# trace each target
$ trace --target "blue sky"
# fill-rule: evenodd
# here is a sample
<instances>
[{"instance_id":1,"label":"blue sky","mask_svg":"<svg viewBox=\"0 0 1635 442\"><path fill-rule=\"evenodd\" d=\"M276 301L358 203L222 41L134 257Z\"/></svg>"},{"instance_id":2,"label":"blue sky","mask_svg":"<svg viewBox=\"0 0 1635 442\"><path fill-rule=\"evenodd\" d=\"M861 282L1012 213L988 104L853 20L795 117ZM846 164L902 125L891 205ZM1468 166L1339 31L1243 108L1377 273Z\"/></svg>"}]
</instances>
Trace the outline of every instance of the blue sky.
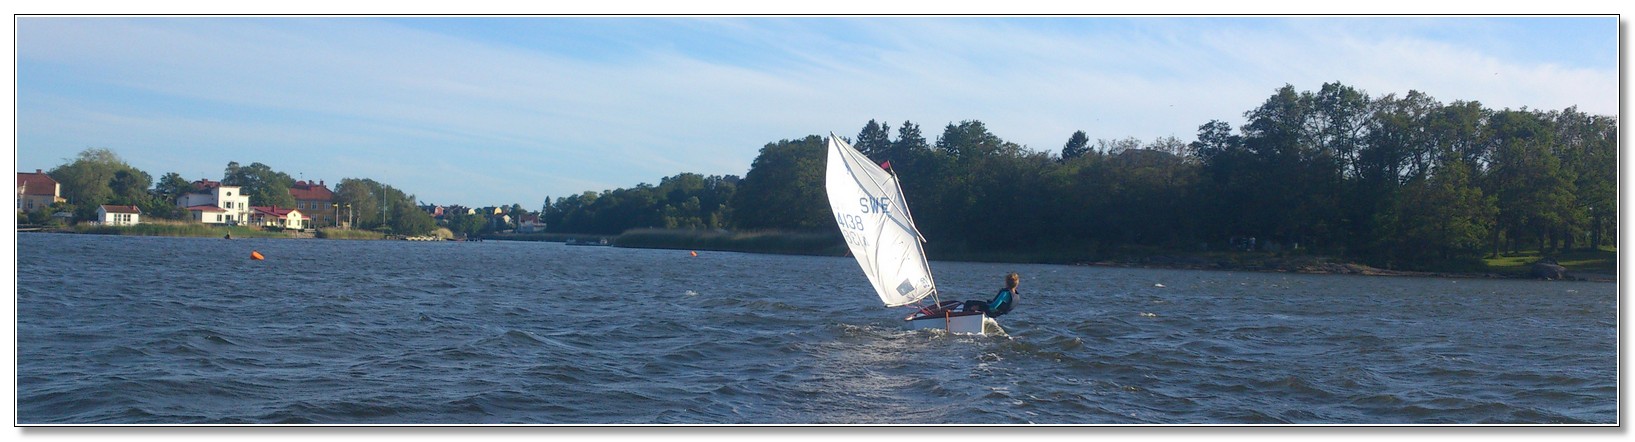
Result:
<instances>
[{"instance_id":1,"label":"blue sky","mask_svg":"<svg viewBox=\"0 0 1635 442\"><path fill-rule=\"evenodd\" d=\"M1242 115L1287 83L1304 92L1336 80L1378 96L1421 90L1443 102L1469 99L1493 108L1561 109L1572 105L1592 114L1618 114L1617 27L1616 17L674 17L25 17L16 18L16 170L51 169L88 147L106 147L155 177L172 171L188 179L220 179L226 162L261 162L301 179L371 178L391 184L429 203L477 206L519 203L536 211L544 198L650 183L680 172L742 175L765 143L831 132L852 137L871 118L896 126L913 120L932 141L948 123L980 119L997 135L1037 150L1057 152L1074 130L1085 130L1092 139L1177 137L1191 142L1199 125L1216 118L1239 126Z\"/></svg>"}]
</instances>

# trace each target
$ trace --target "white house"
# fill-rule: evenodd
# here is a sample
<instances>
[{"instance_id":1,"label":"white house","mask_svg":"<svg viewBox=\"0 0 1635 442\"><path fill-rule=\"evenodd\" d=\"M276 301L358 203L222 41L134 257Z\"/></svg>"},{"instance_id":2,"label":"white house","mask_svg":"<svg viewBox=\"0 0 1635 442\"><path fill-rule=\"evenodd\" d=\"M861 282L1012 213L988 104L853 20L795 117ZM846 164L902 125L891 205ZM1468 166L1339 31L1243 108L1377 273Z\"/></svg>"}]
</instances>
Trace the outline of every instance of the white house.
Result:
<instances>
[{"instance_id":1,"label":"white house","mask_svg":"<svg viewBox=\"0 0 1635 442\"><path fill-rule=\"evenodd\" d=\"M526 233L545 232L546 225L538 214L526 214L521 216L516 231L519 233Z\"/></svg>"},{"instance_id":2,"label":"white house","mask_svg":"<svg viewBox=\"0 0 1635 442\"><path fill-rule=\"evenodd\" d=\"M242 193L240 186L232 186L205 179L192 182L194 191L178 197L176 203L179 207L186 208L196 221L212 224L236 224L249 222L253 211L250 206L248 197ZM206 208L213 207L221 210L219 212Z\"/></svg>"},{"instance_id":3,"label":"white house","mask_svg":"<svg viewBox=\"0 0 1635 442\"><path fill-rule=\"evenodd\" d=\"M140 216L141 212L139 208L135 206L117 205L101 205L97 210L98 220L101 224L115 226L122 226L135 225L140 223Z\"/></svg>"},{"instance_id":4,"label":"white house","mask_svg":"<svg viewBox=\"0 0 1635 442\"><path fill-rule=\"evenodd\" d=\"M288 229L306 229L308 217L302 214L298 209L282 208L275 206L252 206L253 211L249 223L255 225L280 227Z\"/></svg>"},{"instance_id":5,"label":"white house","mask_svg":"<svg viewBox=\"0 0 1635 442\"><path fill-rule=\"evenodd\" d=\"M226 222L226 210L213 205L198 205L184 208L189 212L190 219L198 222L212 224L222 224Z\"/></svg>"}]
</instances>

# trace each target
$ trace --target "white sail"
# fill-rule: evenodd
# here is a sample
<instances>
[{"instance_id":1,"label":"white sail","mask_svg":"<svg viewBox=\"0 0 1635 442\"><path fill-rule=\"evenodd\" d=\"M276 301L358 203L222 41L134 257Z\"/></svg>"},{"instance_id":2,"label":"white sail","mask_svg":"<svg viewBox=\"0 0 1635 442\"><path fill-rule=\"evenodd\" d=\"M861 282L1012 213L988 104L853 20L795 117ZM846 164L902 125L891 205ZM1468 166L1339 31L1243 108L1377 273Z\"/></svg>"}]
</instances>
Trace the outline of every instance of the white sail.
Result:
<instances>
[{"instance_id":1,"label":"white sail","mask_svg":"<svg viewBox=\"0 0 1635 442\"><path fill-rule=\"evenodd\" d=\"M850 145L831 134L829 138L826 171L826 189L833 214L852 254L857 260L883 303L889 307L911 304L934 293L936 289L921 244L923 239L914 225L896 178Z\"/></svg>"}]
</instances>

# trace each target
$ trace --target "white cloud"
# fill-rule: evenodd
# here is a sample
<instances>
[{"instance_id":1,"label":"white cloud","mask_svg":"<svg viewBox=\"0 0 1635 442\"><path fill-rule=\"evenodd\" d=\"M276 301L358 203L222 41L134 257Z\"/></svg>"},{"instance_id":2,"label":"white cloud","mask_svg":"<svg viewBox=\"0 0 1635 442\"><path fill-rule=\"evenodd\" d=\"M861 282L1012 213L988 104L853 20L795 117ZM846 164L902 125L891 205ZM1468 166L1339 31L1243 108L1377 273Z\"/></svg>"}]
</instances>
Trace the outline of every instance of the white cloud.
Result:
<instances>
[{"instance_id":1,"label":"white cloud","mask_svg":"<svg viewBox=\"0 0 1635 442\"><path fill-rule=\"evenodd\" d=\"M1382 22L1282 20L1254 27L1182 19L1073 22L920 18L663 20L675 42L652 36L607 37L640 49L604 59L566 53L561 48L492 43L480 36L445 35L377 20L353 18L271 19L23 19L18 22L20 159L62 159L89 145L110 147L151 173L167 172L165 155L197 155L209 149L219 163L257 161L309 176L374 178L439 203L536 205L542 197L629 186L682 172L741 175L764 143L831 131L851 137L870 118L897 125L912 119L932 142L948 122L979 119L999 136L1041 150L1057 150L1074 130L1085 130L1094 138L1194 137L1197 126L1215 118L1234 123L1286 82L1306 91L1335 80L1379 96L1417 88L1443 101L1478 100L1491 107L1559 108L1574 104L1591 113L1617 113L1615 72L1508 60L1480 48L1383 30ZM105 96L35 82L26 76L49 69L115 92ZM626 18L608 32L630 32L646 22Z\"/></svg>"}]
</instances>

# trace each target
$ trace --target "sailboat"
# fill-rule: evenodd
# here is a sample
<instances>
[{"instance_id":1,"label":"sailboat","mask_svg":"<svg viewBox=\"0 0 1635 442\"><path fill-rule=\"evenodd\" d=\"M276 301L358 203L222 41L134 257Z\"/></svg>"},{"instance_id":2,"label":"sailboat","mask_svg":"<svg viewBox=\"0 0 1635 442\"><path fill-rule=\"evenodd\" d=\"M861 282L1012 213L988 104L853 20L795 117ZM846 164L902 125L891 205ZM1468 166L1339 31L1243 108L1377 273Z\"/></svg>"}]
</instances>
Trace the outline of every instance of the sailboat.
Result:
<instances>
[{"instance_id":1,"label":"sailboat","mask_svg":"<svg viewBox=\"0 0 1635 442\"><path fill-rule=\"evenodd\" d=\"M915 226L897 177L832 133L829 137L825 181L827 194L835 220L853 257L857 260L875 292L886 307L913 307L915 311L903 319L910 329L942 329L952 333L983 335L987 329L1000 330L996 321L981 312L956 311L960 301L941 301L923 247L924 238Z\"/></svg>"}]
</instances>

